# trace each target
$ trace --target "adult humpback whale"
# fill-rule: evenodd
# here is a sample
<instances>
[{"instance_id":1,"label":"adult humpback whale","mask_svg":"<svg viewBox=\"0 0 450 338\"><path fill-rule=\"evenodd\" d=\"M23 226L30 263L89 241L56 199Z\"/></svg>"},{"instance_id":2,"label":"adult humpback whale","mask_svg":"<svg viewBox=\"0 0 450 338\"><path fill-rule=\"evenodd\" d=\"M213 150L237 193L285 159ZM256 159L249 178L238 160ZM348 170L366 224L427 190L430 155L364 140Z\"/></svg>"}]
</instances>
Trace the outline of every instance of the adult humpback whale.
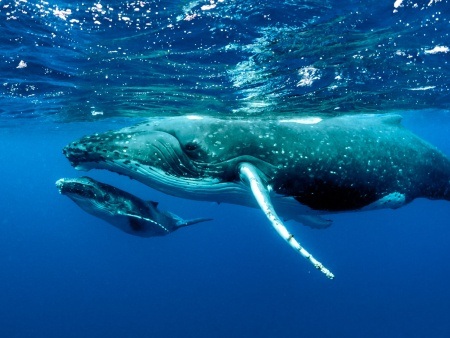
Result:
<instances>
[{"instance_id":1,"label":"adult humpback whale","mask_svg":"<svg viewBox=\"0 0 450 338\"><path fill-rule=\"evenodd\" d=\"M185 220L172 213L158 209L158 203L153 201L145 201L129 193L107 184L99 182L89 177L71 178L64 178L60 179L55 183L60 193L67 196L85 211L106 221L127 233L137 236L143 237L164 236L182 227L202 222L212 220L205 218L201 218L190 220Z\"/></svg>"},{"instance_id":2,"label":"adult humpback whale","mask_svg":"<svg viewBox=\"0 0 450 338\"><path fill-rule=\"evenodd\" d=\"M208 117L191 116L160 119L115 131L87 136L66 146L63 151L74 167L86 170L94 168L106 169L129 176L166 193L185 198L232 203L255 207L259 205L277 231L289 244L329 277L333 279L333 274L305 250L301 246L286 229L278 215L287 219L292 219L318 226L328 225L326 221L316 216L325 213L386 207L397 208L419 197L450 200L450 162L442 153L401 126L399 115L354 115L322 119L316 118L265 120L224 120Z\"/></svg>"}]
</instances>

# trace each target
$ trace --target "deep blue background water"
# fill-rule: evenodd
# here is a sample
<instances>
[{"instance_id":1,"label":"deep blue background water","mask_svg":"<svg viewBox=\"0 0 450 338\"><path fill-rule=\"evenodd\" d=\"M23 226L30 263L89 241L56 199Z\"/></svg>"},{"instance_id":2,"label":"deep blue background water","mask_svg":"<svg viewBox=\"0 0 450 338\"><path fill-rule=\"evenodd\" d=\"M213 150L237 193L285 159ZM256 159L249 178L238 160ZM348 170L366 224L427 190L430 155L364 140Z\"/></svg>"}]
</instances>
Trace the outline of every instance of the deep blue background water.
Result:
<instances>
[{"instance_id":1,"label":"deep blue background water","mask_svg":"<svg viewBox=\"0 0 450 338\"><path fill-rule=\"evenodd\" d=\"M0 201L1 226L0 267L0 334L5 337L136 337L149 336L172 337L249 337L297 336L312 337L447 337L450 333L450 291L448 287L450 247L449 202L418 200L401 209L335 215L333 226L321 232L293 223L287 223L306 246L337 275L332 282L315 270L286 245L271 228L260 211L233 206L187 201L165 196L124 177L100 171L89 173L94 177L146 198L161 201L161 206L184 217L213 216L215 221L183 229L163 238L137 238L123 233L108 224L85 213L66 197L59 195L54 183L59 177L71 177L82 174L74 171L61 153L61 147L82 134L109 127L102 124L76 123L57 127L40 126L3 130L0 137L2 190ZM403 123L450 154L450 145L447 141L450 125L449 114L430 111L411 115Z\"/></svg>"},{"instance_id":2,"label":"deep blue background water","mask_svg":"<svg viewBox=\"0 0 450 338\"><path fill-rule=\"evenodd\" d=\"M394 14L394 1L300 1L217 2L215 9L201 10L209 1L142 1L138 2L10 1L0 1L0 148L2 154L0 168L0 337L254 337L450 337L450 292L447 284L450 277L450 213L449 202L418 200L401 209L333 215L334 226L320 232L288 221L288 226L311 252L337 275L331 282L306 263L276 235L259 210L189 201L166 196L129 179L99 170L88 175L153 201L183 217L213 217L215 221L186 228L162 238L143 239L130 236L83 212L69 199L59 194L54 184L57 179L85 174L75 171L61 153L63 145L86 134L132 124L143 117L199 113L211 115L251 117L320 114L324 115L399 112L405 117L404 124L450 156L449 52L429 53L437 46L448 47L448 1L403 2ZM28 67L17 68L22 60Z\"/></svg>"}]
</instances>

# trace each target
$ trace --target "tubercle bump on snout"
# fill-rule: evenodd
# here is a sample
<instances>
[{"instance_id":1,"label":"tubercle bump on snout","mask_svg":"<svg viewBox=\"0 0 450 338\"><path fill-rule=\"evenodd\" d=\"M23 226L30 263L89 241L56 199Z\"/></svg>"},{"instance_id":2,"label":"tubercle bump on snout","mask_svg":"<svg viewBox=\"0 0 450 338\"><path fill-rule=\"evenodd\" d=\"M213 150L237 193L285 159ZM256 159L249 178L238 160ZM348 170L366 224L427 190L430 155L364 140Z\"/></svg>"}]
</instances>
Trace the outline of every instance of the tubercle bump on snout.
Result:
<instances>
[{"instance_id":1,"label":"tubercle bump on snout","mask_svg":"<svg viewBox=\"0 0 450 338\"><path fill-rule=\"evenodd\" d=\"M69 161L73 167L80 170L84 170L83 163L101 162L106 160L105 156L99 153L96 148L92 146L91 142L86 143L81 141L75 141L69 144L62 149L62 152Z\"/></svg>"}]
</instances>

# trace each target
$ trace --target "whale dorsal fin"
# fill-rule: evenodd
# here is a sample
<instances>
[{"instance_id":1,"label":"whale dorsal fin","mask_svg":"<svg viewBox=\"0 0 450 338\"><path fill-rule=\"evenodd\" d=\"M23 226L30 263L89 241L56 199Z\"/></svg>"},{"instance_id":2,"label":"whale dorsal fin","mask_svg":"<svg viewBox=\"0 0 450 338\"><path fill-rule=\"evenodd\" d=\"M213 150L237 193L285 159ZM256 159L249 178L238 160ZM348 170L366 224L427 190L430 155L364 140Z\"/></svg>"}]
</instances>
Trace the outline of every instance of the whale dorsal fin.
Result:
<instances>
[{"instance_id":1,"label":"whale dorsal fin","mask_svg":"<svg viewBox=\"0 0 450 338\"><path fill-rule=\"evenodd\" d=\"M390 125L399 126L401 125L402 117L401 115L393 114L388 114L390 115L380 116L382 123L388 124Z\"/></svg>"},{"instance_id":2,"label":"whale dorsal fin","mask_svg":"<svg viewBox=\"0 0 450 338\"><path fill-rule=\"evenodd\" d=\"M147 203L152 206L152 207L157 208L159 203L151 200L148 200Z\"/></svg>"}]
</instances>

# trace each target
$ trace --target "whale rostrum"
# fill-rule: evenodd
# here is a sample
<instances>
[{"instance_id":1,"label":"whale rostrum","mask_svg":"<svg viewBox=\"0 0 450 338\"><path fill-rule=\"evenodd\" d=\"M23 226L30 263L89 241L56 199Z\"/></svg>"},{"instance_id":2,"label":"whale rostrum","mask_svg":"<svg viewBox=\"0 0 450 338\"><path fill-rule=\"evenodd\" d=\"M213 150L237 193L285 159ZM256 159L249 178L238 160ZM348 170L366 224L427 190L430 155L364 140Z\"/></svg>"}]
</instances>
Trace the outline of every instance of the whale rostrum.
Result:
<instances>
[{"instance_id":1,"label":"whale rostrum","mask_svg":"<svg viewBox=\"0 0 450 338\"><path fill-rule=\"evenodd\" d=\"M282 220L293 220L320 229L331 225L324 215L338 212L400 207L419 197L450 200L450 160L438 150L403 127L400 115L353 115L323 118L318 117L260 120L242 119L238 120L196 116L186 116L158 119L118 130L84 137L67 145L63 151L75 169L105 169L126 175L165 193L184 198L237 204L261 208L278 233L295 249L331 279L334 275L306 251L288 231Z\"/></svg>"}]
</instances>

